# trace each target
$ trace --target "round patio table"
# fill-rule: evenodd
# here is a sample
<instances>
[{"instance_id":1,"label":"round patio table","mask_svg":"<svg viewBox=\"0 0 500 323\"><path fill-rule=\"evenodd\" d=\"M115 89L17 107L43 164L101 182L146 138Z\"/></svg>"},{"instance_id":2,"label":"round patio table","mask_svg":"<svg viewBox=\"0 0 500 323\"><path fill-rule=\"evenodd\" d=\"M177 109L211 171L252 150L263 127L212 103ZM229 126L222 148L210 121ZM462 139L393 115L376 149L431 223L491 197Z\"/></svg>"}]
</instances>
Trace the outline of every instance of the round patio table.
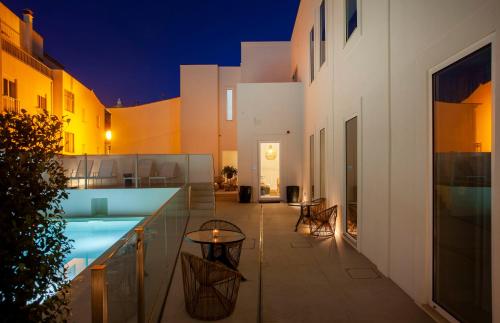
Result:
<instances>
[{"instance_id":1,"label":"round patio table","mask_svg":"<svg viewBox=\"0 0 500 323\"><path fill-rule=\"evenodd\" d=\"M320 202L312 201L303 201L305 202L300 203L300 215L295 227L295 230L296 232L300 223L300 222L304 220L304 218L309 218L311 213L310 207L311 208L312 206L316 206L320 205ZM303 207L306 207L307 211L305 214L302 211Z\"/></svg>"},{"instance_id":2,"label":"round patio table","mask_svg":"<svg viewBox=\"0 0 500 323\"><path fill-rule=\"evenodd\" d=\"M199 230L197 231L193 231L186 234L186 238L195 243L204 244L208 245L208 249L207 260L212 261L219 261L233 270L238 270L233 267L227 257L227 249L225 245L242 241L247 237L242 233L233 231L223 230ZM221 256L215 256L214 251L214 246L221 246Z\"/></svg>"}]
</instances>

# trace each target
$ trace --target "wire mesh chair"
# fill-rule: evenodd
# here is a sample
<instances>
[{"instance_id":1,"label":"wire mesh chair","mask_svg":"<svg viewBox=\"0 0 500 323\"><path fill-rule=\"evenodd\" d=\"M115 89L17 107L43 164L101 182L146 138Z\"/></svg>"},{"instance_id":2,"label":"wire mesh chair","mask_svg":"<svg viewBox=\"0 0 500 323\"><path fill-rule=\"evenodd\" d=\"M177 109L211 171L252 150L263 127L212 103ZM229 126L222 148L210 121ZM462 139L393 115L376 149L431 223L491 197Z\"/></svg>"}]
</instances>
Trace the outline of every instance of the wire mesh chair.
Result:
<instances>
[{"instance_id":1,"label":"wire mesh chair","mask_svg":"<svg viewBox=\"0 0 500 323\"><path fill-rule=\"evenodd\" d=\"M187 312L191 317L202 320L217 320L230 316L234 310L238 294L240 282L242 277L240 273L230 269L225 266L214 263L185 252L181 252L185 304Z\"/></svg>"},{"instance_id":2,"label":"wire mesh chair","mask_svg":"<svg viewBox=\"0 0 500 323\"><path fill-rule=\"evenodd\" d=\"M326 206L326 199L324 198L318 198L311 201L313 203L318 203L317 205L305 206L306 205L301 206L301 214L302 222L305 223L308 218L311 214L318 213L324 210Z\"/></svg>"},{"instance_id":3,"label":"wire mesh chair","mask_svg":"<svg viewBox=\"0 0 500 323\"><path fill-rule=\"evenodd\" d=\"M213 245L213 254L216 259L221 257L225 253L227 259L231 265L232 269L236 269L239 264L243 241L239 241L241 242L229 243L222 245ZM215 220L210 220L204 223L200 226L200 230L212 230L214 229L230 231L242 233L242 230L237 226L230 222L223 220L217 219L213 219ZM202 254L204 259L208 259L209 247L207 244L202 244L201 247ZM224 247L227 250L223 250Z\"/></svg>"},{"instance_id":4,"label":"wire mesh chair","mask_svg":"<svg viewBox=\"0 0 500 323\"><path fill-rule=\"evenodd\" d=\"M320 212L311 214L309 225L310 229L310 234L317 237L329 237L334 236L337 216L337 210L338 208L336 204L335 206L326 209Z\"/></svg>"}]
</instances>

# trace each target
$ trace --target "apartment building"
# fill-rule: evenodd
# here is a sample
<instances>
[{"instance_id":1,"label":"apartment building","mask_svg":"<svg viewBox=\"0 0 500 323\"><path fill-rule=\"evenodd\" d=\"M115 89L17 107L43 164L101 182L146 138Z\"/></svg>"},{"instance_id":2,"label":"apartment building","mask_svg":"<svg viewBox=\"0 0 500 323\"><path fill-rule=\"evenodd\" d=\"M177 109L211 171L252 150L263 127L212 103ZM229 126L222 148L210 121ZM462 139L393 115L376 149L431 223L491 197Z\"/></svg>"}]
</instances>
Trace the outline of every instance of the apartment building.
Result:
<instances>
[{"instance_id":1,"label":"apartment building","mask_svg":"<svg viewBox=\"0 0 500 323\"><path fill-rule=\"evenodd\" d=\"M0 3L1 56L0 61L1 87L2 99L0 103L0 111L19 111L24 108L28 113L38 113L45 109L50 113L59 117L69 119L64 128L64 154L96 154L105 153L104 122L104 106L99 100L93 91L80 82L65 70L63 66L44 51L44 38L34 30L34 14L29 10L24 10L22 20L7 8L4 4Z\"/></svg>"}]
</instances>

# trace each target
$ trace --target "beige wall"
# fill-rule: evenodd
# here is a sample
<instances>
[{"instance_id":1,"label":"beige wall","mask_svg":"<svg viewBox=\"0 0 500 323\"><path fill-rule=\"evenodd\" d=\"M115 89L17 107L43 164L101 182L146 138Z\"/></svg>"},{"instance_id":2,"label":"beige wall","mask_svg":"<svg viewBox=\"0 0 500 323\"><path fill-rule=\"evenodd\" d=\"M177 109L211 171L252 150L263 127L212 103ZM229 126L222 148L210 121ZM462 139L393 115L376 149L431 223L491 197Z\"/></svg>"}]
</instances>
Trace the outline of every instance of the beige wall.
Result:
<instances>
[{"instance_id":1,"label":"beige wall","mask_svg":"<svg viewBox=\"0 0 500 323\"><path fill-rule=\"evenodd\" d=\"M303 85L299 83L248 83L238 85L238 144L238 180L240 185L248 185L253 187L252 199L256 202L258 198L259 180L259 165L258 144L263 141L280 142L281 164L281 174L280 178L281 190L281 198L285 199L285 189L287 185L299 185L302 177L302 163L292 161L300 161L302 153L302 138L303 126L302 121L303 99Z\"/></svg>"},{"instance_id":2,"label":"beige wall","mask_svg":"<svg viewBox=\"0 0 500 323\"><path fill-rule=\"evenodd\" d=\"M241 42L241 83L285 82L291 81L290 62L290 42Z\"/></svg>"},{"instance_id":3,"label":"beige wall","mask_svg":"<svg viewBox=\"0 0 500 323\"><path fill-rule=\"evenodd\" d=\"M175 154L180 153L180 113L181 105L180 98L159 101L138 106L121 108L109 108L108 110L111 114L111 128L112 132L111 149L111 154Z\"/></svg>"},{"instance_id":4,"label":"beige wall","mask_svg":"<svg viewBox=\"0 0 500 323\"><path fill-rule=\"evenodd\" d=\"M63 70L53 70L54 84L54 114L60 117L64 117L70 119L69 123L65 124L64 131L74 134L75 146L74 154L105 154L104 142L105 138L104 119L104 106L99 100L93 91L85 86L72 76ZM64 99L65 90L71 91L74 95L74 113L66 110Z\"/></svg>"},{"instance_id":5,"label":"beige wall","mask_svg":"<svg viewBox=\"0 0 500 323\"><path fill-rule=\"evenodd\" d=\"M241 77L241 71L240 67L219 67L219 136L220 155L222 158L223 151L235 151L237 148L237 85L240 81ZM227 119L227 92L226 94L227 89L233 89L233 120L229 121ZM225 166L221 158L220 160L219 171Z\"/></svg>"},{"instance_id":6,"label":"beige wall","mask_svg":"<svg viewBox=\"0 0 500 323\"><path fill-rule=\"evenodd\" d=\"M219 70L217 65L182 65L180 69L181 73L181 99L182 103L181 112L181 152L192 154L210 154L213 156L215 168L219 163L219 146L218 131L219 109Z\"/></svg>"}]
</instances>

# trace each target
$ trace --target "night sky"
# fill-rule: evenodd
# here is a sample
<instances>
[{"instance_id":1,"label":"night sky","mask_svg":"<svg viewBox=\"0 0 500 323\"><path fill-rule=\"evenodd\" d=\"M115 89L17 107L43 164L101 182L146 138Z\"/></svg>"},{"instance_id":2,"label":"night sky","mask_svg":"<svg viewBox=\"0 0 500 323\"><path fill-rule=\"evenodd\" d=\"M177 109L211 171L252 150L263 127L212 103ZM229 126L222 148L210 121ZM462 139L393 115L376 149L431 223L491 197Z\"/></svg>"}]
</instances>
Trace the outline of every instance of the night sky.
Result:
<instances>
[{"instance_id":1,"label":"night sky","mask_svg":"<svg viewBox=\"0 0 500 323\"><path fill-rule=\"evenodd\" d=\"M294 22L300 0L166 0L162 1L92 0L79 1L71 0L6 0L2 2L20 17L25 7L34 10L34 28L45 38L45 51L64 65L67 71L95 91L104 104L113 105L119 97L126 106L179 96L179 64L216 64L226 66L240 65L240 41L271 41L290 40Z\"/></svg>"}]
</instances>

